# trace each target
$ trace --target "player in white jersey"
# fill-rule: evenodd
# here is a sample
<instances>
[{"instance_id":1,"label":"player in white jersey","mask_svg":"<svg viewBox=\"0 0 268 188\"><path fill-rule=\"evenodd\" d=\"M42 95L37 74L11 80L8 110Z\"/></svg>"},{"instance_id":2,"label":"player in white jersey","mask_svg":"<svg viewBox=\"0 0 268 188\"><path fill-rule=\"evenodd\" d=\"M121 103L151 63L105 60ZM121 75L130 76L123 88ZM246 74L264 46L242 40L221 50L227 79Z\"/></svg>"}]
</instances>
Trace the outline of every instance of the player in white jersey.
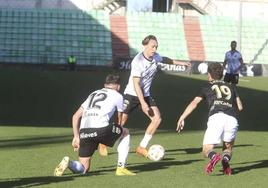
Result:
<instances>
[{"instance_id":1,"label":"player in white jersey","mask_svg":"<svg viewBox=\"0 0 268 188\"><path fill-rule=\"evenodd\" d=\"M243 59L241 54L240 52L236 50L237 43L236 41L232 41L230 47L231 45L231 50L227 52L226 52L224 61L223 66L225 67L227 63L226 72L224 77L224 81L230 83L234 84L238 84L239 76L239 72L242 67L243 63Z\"/></svg>"},{"instance_id":2,"label":"player in white jersey","mask_svg":"<svg viewBox=\"0 0 268 188\"><path fill-rule=\"evenodd\" d=\"M110 147L112 147L119 138L119 143L117 148L118 154L118 165L116 171L116 175L122 176L123 175L135 175L135 174L126 169L125 165L129 150L129 146L130 138L128 129L122 127L121 125L123 106L123 96L118 92L120 88L119 80L119 76L115 75L108 75L103 89L97 90L90 94L83 104L81 106L74 114L72 120L73 133L74 135L72 145L75 151L78 151L79 161L73 161L67 156L64 157L60 163L55 169L54 174L56 176L61 176L67 168L68 168L75 173L81 173L83 174L89 171L91 162L91 158L100 143ZM117 112L117 124L111 124L110 120L116 110Z\"/></svg>"},{"instance_id":3,"label":"player in white jersey","mask_svg":"<svg viewBox=\"0 0 268 188\"><path fill-rule=\"evenodd\" d=\"M220 80L223 78L223 67L218 63L211 63L208 68L208 82L201 89L199 93L186 108L183 113L180 117L177 124L177 131L180 132L184 127L184 121L192 112L198 105L203 99L207 102L209 109L207 127L204 138L203 143L203 152L204 156L209 158L210 160L205 169L206 174L210 174L213 170L215 165L222 159L223 174L227 175L231 175L231 169L229 163L231 159L232 154L232 150L234 143L238 127L237 115L239 110L240 112L243 108L242 103L239 96L235 86ZM222 151L222 156L214 151L214 147L221 142L223 141Z\"/></svg>"},{"instance_id":4,"label":"player in white jersey","mask_svg":"<svg viewBox=\"0 0 268 188\"><path fill-rule=\"evenodd\" d=\"M144 137L136 149L136 153L146 157L148 157L148 153L146 148L153 135L159 126L161 121L161 117L160 112L153 97L151 96L150 89L152 82L162 63L172 63L177 65L190 66L190 63L188 63L172 60L168 58L164 59L157 53L156 53L158 45L157 39L154 35L146 36L142 42L144 48L143 52L136 55L132 61L131 66L131 71L128 83L124 92L124 110L122 120L122 125L124 125L128 118L128 114L132 112L137 106L141 105L142 111L149 117L151 121L146 130Z\"/></svg>"}]
</instances>

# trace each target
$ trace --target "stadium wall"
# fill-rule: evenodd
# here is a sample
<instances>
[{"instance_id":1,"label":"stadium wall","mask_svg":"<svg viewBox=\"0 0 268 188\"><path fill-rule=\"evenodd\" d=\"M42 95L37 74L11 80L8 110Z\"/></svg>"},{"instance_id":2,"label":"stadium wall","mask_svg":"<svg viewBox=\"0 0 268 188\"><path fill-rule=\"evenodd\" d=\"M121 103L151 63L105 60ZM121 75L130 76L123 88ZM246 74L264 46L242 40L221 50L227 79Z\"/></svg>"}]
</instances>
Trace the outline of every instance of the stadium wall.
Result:
<instances>
[{"instance_id":1,"label":"stadium wall","mask_svg":"<svg viewBox=\"0 0 268 188\"><path fill-rule=\"evenodd\" d=\"M73 4L74 1L61 0L55 1L49 1L45 0L41 1L34 0L18 1L13 0L7 1L0 0L1 23L0 32L0 63L7 63L53 64L65 64L68 56L72 54L76 55L80 65L111 65L112 61L122 58L131 58L142 49L141 41L147 34L153 34L157 36L159 41L159 53L178 60L187 61L192 61L191 55L192 50L196 51L199 49L190 49L187 43L184 19L181 14L167 13L132 12L120 17L125 21L119 29L123 31L118 33L118 27L113 30L111 29L112 21L111 16L102 10L86 11L80 10L79 6L88 1L78 1L82 4ZM238 29L239 25L237 21L231 17L221 16L201 16L197 17L200 24L202 38L196 38L204 44L205 59L194 59L194 61L207 62L222 62L224 58L224 53L230 49L229 45L231 40L238 40ZM241 34L241 50L245 63L256 64L268 64L268 49L267 45L268 33L268 21L250 18L248 18L243 20ZM122 54L118 54L118 49L126 51ZM114 24L121 25L120 20ZM56 9L47 9L52 6Z\"/></svg>"}]
</instances>

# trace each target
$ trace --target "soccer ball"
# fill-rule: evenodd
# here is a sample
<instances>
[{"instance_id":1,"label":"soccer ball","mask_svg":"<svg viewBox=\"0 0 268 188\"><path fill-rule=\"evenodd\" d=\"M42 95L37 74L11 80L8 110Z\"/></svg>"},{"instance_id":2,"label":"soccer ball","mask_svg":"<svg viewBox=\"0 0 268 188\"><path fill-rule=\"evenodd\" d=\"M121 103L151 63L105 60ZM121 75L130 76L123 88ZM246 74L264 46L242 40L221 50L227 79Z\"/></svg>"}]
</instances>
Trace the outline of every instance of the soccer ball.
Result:
<instances>
[{"instance_id":1,"label":"soccer ball","mask_svg":"<svg viewBox=\"0 0 268 188\"><path fill-rule=\"evenodd\" d=\"M149 150L148 151L148 158L154 161L158 161L162 159L163 159L163 158L165 154L165 150L161 145L157 144L150 146Z\"/></svg>"}]
</instances>

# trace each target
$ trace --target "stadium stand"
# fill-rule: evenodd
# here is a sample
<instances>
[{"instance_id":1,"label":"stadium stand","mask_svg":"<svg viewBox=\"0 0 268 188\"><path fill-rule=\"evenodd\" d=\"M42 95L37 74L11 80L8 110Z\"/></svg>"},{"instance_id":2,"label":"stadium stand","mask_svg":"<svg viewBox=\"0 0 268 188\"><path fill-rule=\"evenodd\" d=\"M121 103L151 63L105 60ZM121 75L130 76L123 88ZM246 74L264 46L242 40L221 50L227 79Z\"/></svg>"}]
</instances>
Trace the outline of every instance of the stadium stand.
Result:
<instances>
[{"instance_id":1,"label":"stadium stand","mask_svg":"<svg viewBox=\"0 0 268 188\"><path fill-rule=\"evenodd\" d=\"M261 20L251 19L247 19L243 21L242 34L242 39L241 44L242 42L242 47L241 49L243 57L246 62L260 64L268 64L268 47L267 43L268 37L268 24L267 20L266 22Z\"/></svg>"},{"instance_id":2,"label":"stadium stand","mask_svg":"<svg viewBox=\"0 0 268 188\"><path fill-rule=\"evenodd\" d=\"M127 15L128 35L129 39L130 55L131 57L135 56L138 52L142 50L141 42L143 38L149 34L153 34L158 38L159 46L158 51L161 55L176 59L183 60L189 60L188 54L184 32L182 16L179 14L165 13L133 12L128 12Z\"/></svg>"},{"instance_id":3,"label":"stadium stand","mask_svg":"<svg viewBox=\"0 0 268 188\"><path fill-rule=\"evenodd\" d=\"M77 56L77 63L83 65L87 64L106 65L112 58L111 37L109 16L103 11L96 11L94 10L86 12L80 10L32 9L0 9L0 34L1 62L16 63L40 63L61 64L66 63L66 58L71 54Z\"/></svg>"},{"instance_id":4,"label":"stadium stand","mask_svg":"<svg viewBox=\"0 0 268 188\"><path fill-rule=\"evenodd\" d=\"M202 33L206 56L206 60L211 61L217 61L222 62L224 59L224 53L231 48L229 46L231 41L237 39L238 31L238 23L234 20L232 18L224 17L201 16L200 16L199 18L201 30Z\"/></svg>"},{"instance_id":5,"label":"stadium stand","mask_svg":"<svg viewBox=\"0 0 268 188\"><path fill-rule=\"evenodd\" d=\"M220 17L204 16L199 17L203 39L206 55L206 59L209 61L216 61L223 62L225 52L230 49L229 45L232 40L237 40L238 36L238 29L239 25L237 21L231 18L222 16ZM242 25L241 40L241 52L245 63L266 64L268 63L268 51L266 41L268 38L268 22L255 19L243 19Z\"/></svg>"}]
</instances>

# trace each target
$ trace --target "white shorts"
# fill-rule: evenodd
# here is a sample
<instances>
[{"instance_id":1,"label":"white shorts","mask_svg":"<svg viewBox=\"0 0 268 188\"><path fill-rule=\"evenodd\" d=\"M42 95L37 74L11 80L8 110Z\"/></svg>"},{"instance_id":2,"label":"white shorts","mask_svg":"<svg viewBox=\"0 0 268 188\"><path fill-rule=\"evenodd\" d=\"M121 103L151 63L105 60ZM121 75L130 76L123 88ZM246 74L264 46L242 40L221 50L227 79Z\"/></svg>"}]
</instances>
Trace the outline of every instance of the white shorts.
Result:
<instances>
[{"instance_id":1,"label":"white shorts","mask_svg":"<svg viewBox=\"0 0 268 188\"><path fill-rule=\"evenodd\" d=\"M235 139L238 128L238 122L236 118L232 116L222 113L217 113L209 117L207 124L207 129L204 136L203 145L210 144L220 144L222 140L223 141L226 142L230 142L234 140Z\"/></svg>"}]
</instances>

